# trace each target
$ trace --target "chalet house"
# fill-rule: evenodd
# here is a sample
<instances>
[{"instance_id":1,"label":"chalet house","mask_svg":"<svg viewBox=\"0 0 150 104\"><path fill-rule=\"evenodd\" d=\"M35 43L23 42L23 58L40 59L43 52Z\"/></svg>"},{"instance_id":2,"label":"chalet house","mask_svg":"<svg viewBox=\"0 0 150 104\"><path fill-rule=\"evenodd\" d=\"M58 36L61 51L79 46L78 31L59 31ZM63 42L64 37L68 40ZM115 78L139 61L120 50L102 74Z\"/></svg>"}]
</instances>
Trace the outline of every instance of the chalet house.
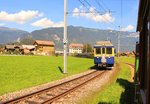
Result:
<instances>
[{"instance_id":1,"label":"chalet house","mask_svg":"<svg viewBox=\"0 0 150 104\"><path fill-rule=\"evenodd\" d=\"M74 54L75 53L79 54L83 52L83 44L70 44L69 47L69 54Z\"/></svg>"},{"instance_id":2,"label":"chalet house","mask_svg":"<svg viewBox=\"0 0 150 104\"><path fill-rule=\"evenodd\" d=\"M58 50L59 49L55 50L55 55L63 55L64 53L64 51L60 49Z\"/></svg>"},{"instance_id":3,"label":"chalet house","mask_svg":"<svg viewBox=\"0 0 150 104\"><path fill-rule=\"evenodd\" d=\"M36 40L35 41L33 45L35 45L35 54L40 55L54 55L55 49L54 51L54 46L55 46L54 42L50 41Z\"/></svg>"},{"instance_id":4,"label":"chalet house","mask_svg":"<svg viewBox=\"0 0 150 104\"><path fill-rule=\"evenodd\" d=\"M1 54L4 50L4 48L0 48L0 52Z\"/></svg>"},{"instance_id":5,"label":"chalet house","mask_svg":"<svg viewBox=\"0 0 150 104\"><path fill-rule=\"evenodd\" d=\"M20 45L6 45L5 48L5 52L12 52L16 51L21 53L23 51L23 47Z\"/></svg>"},{"instance_id":6,"label":"chalet house","mask_svg":"<svg viewBox=\"0 0 150 104\"><path fill-rule=\"evenodd\" d=\"M31 53L35 54L35 45L22 45L23 49L23 54L27 54L31 52Z\"/></svg>"}]
</instances>

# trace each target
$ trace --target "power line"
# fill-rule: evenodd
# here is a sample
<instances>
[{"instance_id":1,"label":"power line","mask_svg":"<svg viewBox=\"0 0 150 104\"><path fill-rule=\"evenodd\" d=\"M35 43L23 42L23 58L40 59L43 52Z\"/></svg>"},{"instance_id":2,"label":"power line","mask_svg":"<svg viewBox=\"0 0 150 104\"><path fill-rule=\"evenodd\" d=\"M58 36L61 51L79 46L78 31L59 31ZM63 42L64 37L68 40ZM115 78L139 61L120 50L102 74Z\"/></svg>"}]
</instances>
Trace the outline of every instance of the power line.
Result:
<instances>
[{"instance_id":1,"label":"power line","mask_svg":"<svg viewBox=\"0 0 150 104\"><path fill-rule=\"evenodd\" d=\"M106 12L108 11L102 6L98 0L96 0L95 1L98 5L100 9L100 7Z\"/></svg>"},{"instance_id":2,"label":"power line","mask_svg":"<svg viewBox=\"0 0 150 104\"><path fill-rule=\"evenodd\" d=\"M102 7L105 12L109 12L110 14L110 10L107 11L100 3L98 0L95 0L99 7ZM106 18L104 17L105 20L109 21L109 23L116 27L118 27L118 26L110 21Z\"/></svg>"},{"instance_id":3,"label":"power line","mask_svg":"<svg viewBox=\"0 0 150 104\"><path fill-rule=\"evenodd\" d=\"M88 11L89 9L81 0L78 0Z\"/></svg>"},{"instance_id":4,"label":"power line","mask_svg":"<svg viewBox=\"0 0 150 104\"><path fill-rule=\"evenodd\" d=\"M110 11L110 9L106 7L106 5L104 3L102 3L102 0L101 0L101 3L100 2L99 0L95 0L96 3L97 3L98 6L99 6L99 9L100 9L100 6L105 12L109 12L110 13L111 12L111 13L115 11ZM105 7L103 5L105 5ZM101 4L102 3L102 4ZM102 4L103 4L103 5ZM105 8L106 7L106 8Z\"/></svg>"},{"instance_id":5,"label":"power line","mask_svg":"<svg viewBox=\"0 0 150 104\"><path fill-rule=\"evenodd\" d=\"M67 12L68 14L77 13L90 13L88 14L92 13L93 14L95 12ZM103 15L99 10L98 13L101 15ZM101 13L102 14L100 14L100 13Z\"/></svg>"},{"instance_id":6,"label":"power line","mask_svg":"<svg viewBox=\"0 0 150 104\"><path fill-rule=\"evenodd\" d=\"M108 23L109 23L115 27L118 27L119 26L113 23L109 20L107 18L105 18L103 14L100 14L100 12L97 9L93 8L94 9L94 12L90 11L90 9L85 4L86 3L89 7L94 7L87 0L84 0L84 2L80 0L78 0L83 6L86 7L90 12L95 13L96 12L97 14L101 15L105 20L108 21ZM108 12L103 8L105 10L105 12ZM84 3L84 2L86 2ZM110 13L110 12L109 12Z\"/></svg>"},{"instance_id":7,"label":"power line","mask_svg":"<svg viewBox=\"0 0 150 104\"><path fill-rule=\"evenodd\" d=\"M102 15L105 20L109 22L107 23L109 23L114 26L117 27L119 27L117 25L113 23ZM84 0L88 5L92 7L92 6L88 1ZM95 11L99 14L98 10L94 8ZM103 8L106 13L107 11ZM98 3L100 4L99 1ZM99 6L100 6L100 5L99 4ZM109 11L109 13L110 13L110 12Z\"/></svg>"},{"instance_id":8,"label":"power line","mask_svg":"<svg viewBox=\"0 0 150 104\"><path fill-rule=\"evenodd\" d=\"M87 1L85 0L83 1L85 2L91 7L93 6Z\"/></svg>"},{"instance_id":9,"label":"power line","mask_svg":"<svg viewBox=\"0 0 150 104\"><path fill-rule=\"evenodd\" d=\"M104 4L103 0L101 0L101 3L105 6L106 10L110 10L109 9L105 3Z\"/></svg>"},{"instance_id":10,"label":"power line","mask_svg":"<svg viewBox=\"0 0 150 104\"><path fill-rule=\"evenodd\" d=\"M122 29L123 17L123 1L121 0L121 27Z\"/></svg>"}]
</instances>

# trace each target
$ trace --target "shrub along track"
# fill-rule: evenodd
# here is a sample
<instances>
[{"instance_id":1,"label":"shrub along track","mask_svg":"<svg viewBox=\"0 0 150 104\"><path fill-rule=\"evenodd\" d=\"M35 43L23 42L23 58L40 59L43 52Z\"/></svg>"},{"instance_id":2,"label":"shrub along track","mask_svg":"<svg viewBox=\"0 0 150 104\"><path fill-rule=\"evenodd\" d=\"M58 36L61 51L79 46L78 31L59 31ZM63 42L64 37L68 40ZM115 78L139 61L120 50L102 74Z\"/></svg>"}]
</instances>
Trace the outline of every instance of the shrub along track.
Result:
<instances>
[{"instance_id":1,"label":"shrub along track","mask_svg":"<svg viewBox=\"0 0 150 104\"><path fill-rule=\"evenodd\" d=\"M26 95L15 98L4 102L0 102L0 104L12 104L16 103L20 104L25 103L29 104L33 103L36 104L41 103L39 104L51 103L57 101L58 99L63 97L68 94L83 86L87 83L88 83L104 74L104 73L108 71L106 70L100 71L96 71L96 70L92 72L87 74L70 80L56 85L50 87L45 89L34 92Z\"/></svg>"}]
</instances>

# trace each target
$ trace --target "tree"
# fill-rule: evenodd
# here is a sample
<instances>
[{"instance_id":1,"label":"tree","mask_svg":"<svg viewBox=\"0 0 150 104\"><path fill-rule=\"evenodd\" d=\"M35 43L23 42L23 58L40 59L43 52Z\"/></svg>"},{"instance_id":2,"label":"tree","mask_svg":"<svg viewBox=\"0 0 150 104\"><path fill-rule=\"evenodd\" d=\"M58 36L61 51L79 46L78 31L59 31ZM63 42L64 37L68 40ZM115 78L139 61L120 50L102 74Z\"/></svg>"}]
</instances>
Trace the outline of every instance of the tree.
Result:
<instances>
[{"instance_id":1,"label":"tree","mask_svg":"<svg viewBox=\"0 0 150 104\"><path fill-rule=\"evenodd\" d=\"M34 39L30 36L26 36L28 37L23 37L25 38L21 39L20 43L22 44L31 45L34 43Z\"/></svg>"},{"instance_id":2,"label":"tree","mask_svg":"<svg viewBox=\"0 0 150 104\"><path fill-rule=\"evenodd\" d=\"M92 48L92 46L91 45L87 43L88 44L84 44L83 49L83 53L89 53L93 51Z\"/></svg>"}]
</instances>

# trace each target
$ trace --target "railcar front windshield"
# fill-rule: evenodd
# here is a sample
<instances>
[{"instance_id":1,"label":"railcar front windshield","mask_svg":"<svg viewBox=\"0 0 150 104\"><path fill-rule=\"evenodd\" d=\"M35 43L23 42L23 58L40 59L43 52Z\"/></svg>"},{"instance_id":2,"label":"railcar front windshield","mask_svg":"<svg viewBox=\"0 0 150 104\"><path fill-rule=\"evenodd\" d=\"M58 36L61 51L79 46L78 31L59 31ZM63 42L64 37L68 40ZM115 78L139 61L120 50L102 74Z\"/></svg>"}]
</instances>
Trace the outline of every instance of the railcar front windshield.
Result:
<instances>
[{"instance_id":1,"label":"railcar front windshield","mask_svg":"<svg viewBox=\"0 0 150 104\"><path fill-rule=\"evenodd\" d=\"M96 54L101 54L101 48L96 48Z\"/></svg>"},{"instance_id":2,"label":"railcar front windshield","mask_svg":"<svg viewBox=\"0 0 150 104\"><path fill-rule=\"evenodd\" d=\"M110 47L106 48L107 55L108 54L112 54L112 49L113 48Z\"/></svg>"},{"instance_id":3,"label":"railcar front windshield","mask_svg":"<svg viewBox=\"0 0 150 104\"><path fill-rule=\"evenodd\" d=\"M102 48L102 54L105 54L105 48Z\"/></svg>"}]
</instances>

